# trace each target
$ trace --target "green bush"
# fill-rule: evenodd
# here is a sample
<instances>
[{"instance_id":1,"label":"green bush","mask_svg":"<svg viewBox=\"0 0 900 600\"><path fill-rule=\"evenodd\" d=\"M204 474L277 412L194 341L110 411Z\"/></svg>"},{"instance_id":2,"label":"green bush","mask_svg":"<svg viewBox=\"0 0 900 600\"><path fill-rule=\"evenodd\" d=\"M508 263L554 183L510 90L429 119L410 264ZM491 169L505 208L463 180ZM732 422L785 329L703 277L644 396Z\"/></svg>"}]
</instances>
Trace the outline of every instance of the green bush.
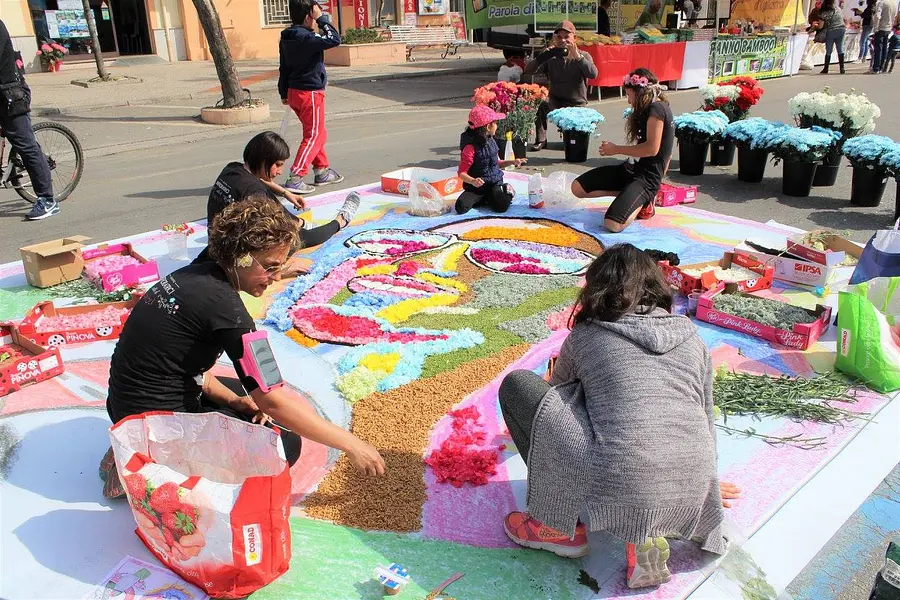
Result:
<instances>
[{"instance_id":1,"label":"green bush","mask_svg":"<svg viewBox=\"0 0 900 600\"><path fill-rule=\"evenodd\" d=\"M366 29L350 29L345 32L342 41L345 44L358 44L379 43L384 41L383 39L375 29L370 28Z\"/></svg>"}]
</instances>

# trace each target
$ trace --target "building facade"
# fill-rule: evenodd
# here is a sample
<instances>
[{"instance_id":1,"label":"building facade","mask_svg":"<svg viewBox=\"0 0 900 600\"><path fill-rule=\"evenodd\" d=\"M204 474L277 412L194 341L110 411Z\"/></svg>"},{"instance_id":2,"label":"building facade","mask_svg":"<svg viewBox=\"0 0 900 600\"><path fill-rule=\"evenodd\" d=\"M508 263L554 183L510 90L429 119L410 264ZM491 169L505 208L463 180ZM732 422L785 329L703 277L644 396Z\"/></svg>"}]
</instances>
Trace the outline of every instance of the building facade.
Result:
<instances>
[{"instance_id":1,"label":"building facade","mask_svg":"<svg viewBox=\"0 0 900 600\"><path fill-rule=\"evenodd\" d=\"M144 55L156 55L167 61L194 60L210 60L211 55L192 0L90 0L104 57ZM41 66L34 54L43 41L55 41L66 46L70 53L67 62L92 60L86 21L81 0L0 0L0 17L10 31L15 47L21 52L28 71L40 70ZM214 0L234 59L272 58L277 56L280 31L289 24L288 0ZM462 0L320 0L320 4L331 14L342 32L355 28L382 27L398 24L432 25L450 23L449 12L461 10Z\"/></svg>"}]
</instances>

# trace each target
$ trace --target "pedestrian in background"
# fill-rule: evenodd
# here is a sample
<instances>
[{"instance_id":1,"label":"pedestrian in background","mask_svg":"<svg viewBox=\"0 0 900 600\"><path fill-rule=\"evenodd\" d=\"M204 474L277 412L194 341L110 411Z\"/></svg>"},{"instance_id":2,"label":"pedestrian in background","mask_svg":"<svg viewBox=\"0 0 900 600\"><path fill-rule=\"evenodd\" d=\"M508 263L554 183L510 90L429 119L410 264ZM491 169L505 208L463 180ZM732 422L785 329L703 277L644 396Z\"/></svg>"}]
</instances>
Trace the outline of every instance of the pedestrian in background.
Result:
<instances>
[{"instance_id":1,"label":"pedestrian in background","mask_svg":"<svg viewBox=\"0 0 900 600\"><path fill-rule=\"evenodd\" d=\"M858 62L865 62L868 56L869 40L872 33L872 21L875 4L875 0L866 0L866 7L861 11L857 8L853 9L854 14L861 18L860 29L860 35L859 39L860 49L858 58Z\"/></svg>"},{"instance_id":2,"label":"pedestrian in background","mask_svg":"<svg viewBox=\"0 0 900 600\"><path fill-rule=\"evenodd\" d=\"M325 150L327 135L325 123L325 91L327 76L324 61L324 50L340 45L341 39L337 31L330 22L330 18L314 0L290 0L289 9L292 25L282 32L279 47L280 62L278 87L282 103L290 106L298 116L303 128L303 137L291 168L291 174L284 187L291 192L302 194L314 191L316 186L343 182L343 177L330 167ZM311 165L315 174L312 185L303 181ZM314 26L318 26L319 33L314 32Z\"/></svg>"},{"instance_id":3,"label":"pedestrian in background","mask_svg":"<svg viewBox=\"0 0 900 600\"><path fill-rule=\"evenodd\" d=\"M846 30L842 11L838 7L835 0L823 0L822 4L819 9L818 19L819 23L819 30L825 32L825 62L821 74L828 74L831 61L832 50L836 47L839 66L841 75L845 73L844 52L843 42Z\"/></svg>"},{"instance_id":4,"label":"pedestrian in background","mask_svg":"<svg viewBox=\"0 0 900 600\"><path fill-rule=\"evenodd\" d=\"M611 36L612 32L611 24L608 11L611 6L612 0L600 0L597 11L597 34Z\"/></svg>"},{"instance_id":5,"label":"pedestrian in background","mask_svg":"<svg viewBox=\"0 0 900 600\"><path fill-rule=\"evenodd\" d=\"M878 73L883 72L889 49L894 26L897 15L897 4L896 0L877 0L875 7L873 17L874 40L873 45L873 61L869 73Z\"/></svg>"}]
</instances>

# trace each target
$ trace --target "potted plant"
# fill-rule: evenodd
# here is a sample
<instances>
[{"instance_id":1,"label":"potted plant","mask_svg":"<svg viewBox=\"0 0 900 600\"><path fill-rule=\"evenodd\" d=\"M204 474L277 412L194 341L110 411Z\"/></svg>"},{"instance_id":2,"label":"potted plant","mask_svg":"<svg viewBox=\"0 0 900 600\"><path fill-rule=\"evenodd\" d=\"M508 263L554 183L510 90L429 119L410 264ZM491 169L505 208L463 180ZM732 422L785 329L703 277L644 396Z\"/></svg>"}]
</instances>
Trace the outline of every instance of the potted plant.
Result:
<instances>
[{"instance_id":1,"label":"potted plant","mask_svg":"<svg viewBox=\"0 0 900 600\"><path fill-rule=\"evenodd\" d=\"M749 118L730 123L724 130L723 139L727 140L737 146L738 164L738 179L743 182L758 183L762 181L771 150L767 143L769 132L790 126L782 123L772 122L759 118Z\"/></svg>"},{"instance_id":2,"label":"potted plant","mask_svg":"<svg viewBox=\"0 0 900 600\"><path fill-rule=\"evenodd\" d=\"M805 128L816 126L834 129L842 134L842 141L874 131L875 121L881 114L880 108L869 100L864 94L846 93L834 94L826 87L820 92L801 92L789 100L789 109L798 126ZM837 143L826 155L818 167L814 186L832 186L836 180L841 158L841 143Z\"/></svg>"},{"instance_id":3,"label":"potted plant","mask_svg":"<svg viewBox=\"0 0 900 600\"><path fill-rule=\"evenodd\" d=\"M327 49L324 54L326 65L339 66L365 66L389 64L400 64L406 62L406 44L402 42L393 42L384 38L379 30L372 28L363 28L361 29L349 29L342 35L342 42L339 46Z\"/></svg>"},{"instance_id":4,"label":"potted plant","mask_svg":"<svg viewBox=\"0 0 900 600\"><path fill-rule=\"evenodd\" d=\"M680 173L684 175L703 175L706 159L711 140L721 136L729 122L727 116L719 110L707 111L702 110L680 115L673 120L676 136L678 140L679 150Z\"/></svg>"},{"instance_id":5,"label":"potted plant","mask_svg":"<svg viewBox=\"0 0 900 600\"><path fill-rule=\"evenodd\" d=\"M595 110L583 107L568 107L554 110L548 114L548 120L554 124L563 134L565 149L565 161L573 163L581 163L587 160L590 138L595 130L597 124L604 122L605 118Z\"/></svg>"},{"instance_id":6,"label":"potted plant","mask_svg":"<svg viewBox=\"0 0 900 600\"><path fill-rule=\"evenodd\" d=\"M900 217L900 144L897 144L894 148L884 153L879 160L880 165L885 168L888 174L896 180L896 193L895 200L896 206L893 220L896 222Z\"/></svg>"},{"instance_id":7,"label":"potted plant","mask_svg":"<svg viewBox=\"0 0 900 600\"><path fill-rule=\"evenodd\" d=\"M532 84L517 84L510 82L495 82L476 89L472 98L473 103L488 105L494 110L507 115L505 119L498 122L496 138L501 157L505 155L507 139L511 137L515 158L526 158L526 142L533 131L537 112L540 105L549 95L545 87Z\"/></svg>"},{"instance_id":8,"label":"potted plant","mask_svg":"<svg viewBox=\"0 0 900 600\"><path fill-rule=\"evenodd\" d=\"M58 72L61 68L63 57L68 54L68 49L64 46L55 42L44 42L36 53L40 58L42 66L45 72Z\"/></svg>"},{"instance_id":9,"label":"potted plant","mask_svg":"<svg viewBox=\"0 0 900 600\"><path fill-rule=\"evenodd\" d=\"M842 152L849 160L853 169L850 203L857 206L874 207L879 205L885 190L888 176L888 169L881 161L884 156L890 152L900 149L899 145L889 138L871 134L849 139L843 145Z\"/></svg>"},{"instance_id":10,"label":"potted plant","mask_svg":"<svg viewBox=\"0 0 900 600\"><path fill-rule=\"evenodd\" d=\"M763 94L764 90L754 78L739 76L718 84L701 85L699 90L703 101L702 110L709 111L718 110L724 113L731 123L745 119L753 106L757 104ZM710 163L715 166L729 166L733 164L735 151L735 144L726 138L718 138L711 141Z\"/></svg>"},{"instance_id":11,"label":"potted plant","mask_svg":"<svg viewBox=\"0 0 900 600\"><path fill-rule=\"evenodd\" d=\"M785 195L796 197L807 197L811 189L817 165L831 148L840 141L841 134L831 129L815 126L809 129L789 127L775 128L765 133L762 137L761 143L770 147L776 163L783 160L783 183L782 190Z\"/></svg>"}]
</instances>

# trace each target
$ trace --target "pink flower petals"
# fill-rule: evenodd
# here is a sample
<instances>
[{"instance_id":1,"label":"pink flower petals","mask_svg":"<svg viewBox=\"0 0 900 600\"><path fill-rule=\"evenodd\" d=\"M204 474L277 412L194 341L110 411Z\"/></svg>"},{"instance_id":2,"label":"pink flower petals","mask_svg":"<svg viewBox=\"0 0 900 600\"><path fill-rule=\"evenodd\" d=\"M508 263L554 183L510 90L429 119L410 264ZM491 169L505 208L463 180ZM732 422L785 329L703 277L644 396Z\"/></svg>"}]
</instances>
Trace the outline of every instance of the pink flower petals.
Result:
<instances>
[{"instance_id":1,"label":"pink flower petals","mask_svg":"<svg viewBox=\"0 0 900 600\"><path fill-rule=\"evenodd\" d=\"M102 277L105 273L120 271L126 267L142 264L140 260L130 255L108 255L88 261L85 265L84 272L85 277L92 282L97 283L102 282Z\"/></svg>"},{"instance_id":2,"label":"pink flower petals","mask_svg":"<svg viewBox=\"0 0 900 600\"><path fill-rule=\"evenodd\" d=\"M43 333L48 332L82 330L87 329L91 330L101 327L116 327L121 325L123 318L127 317L130 309L108 306L102 309L76 314L52 316L44 316L35 323L35 331Z\"/></svg>"},{"instance_id":3,"label":"pink flower petals","mask_svg":"<svg viewBox=\"0 0 900 600\"><path fill-rule=\"evenodd\" d=\"M481 414L476 406L469 407L448 413L452 418L451 433L441 444L424 462L432 468L439 483L449 483L455 487L461 487L467 482L477 486L488 484L489 477L497 474L496 466L499 458L499 452L505 449L505 444L494 447L484 445L488 434L480 422Z\"/></svg>"}]
</instances>

